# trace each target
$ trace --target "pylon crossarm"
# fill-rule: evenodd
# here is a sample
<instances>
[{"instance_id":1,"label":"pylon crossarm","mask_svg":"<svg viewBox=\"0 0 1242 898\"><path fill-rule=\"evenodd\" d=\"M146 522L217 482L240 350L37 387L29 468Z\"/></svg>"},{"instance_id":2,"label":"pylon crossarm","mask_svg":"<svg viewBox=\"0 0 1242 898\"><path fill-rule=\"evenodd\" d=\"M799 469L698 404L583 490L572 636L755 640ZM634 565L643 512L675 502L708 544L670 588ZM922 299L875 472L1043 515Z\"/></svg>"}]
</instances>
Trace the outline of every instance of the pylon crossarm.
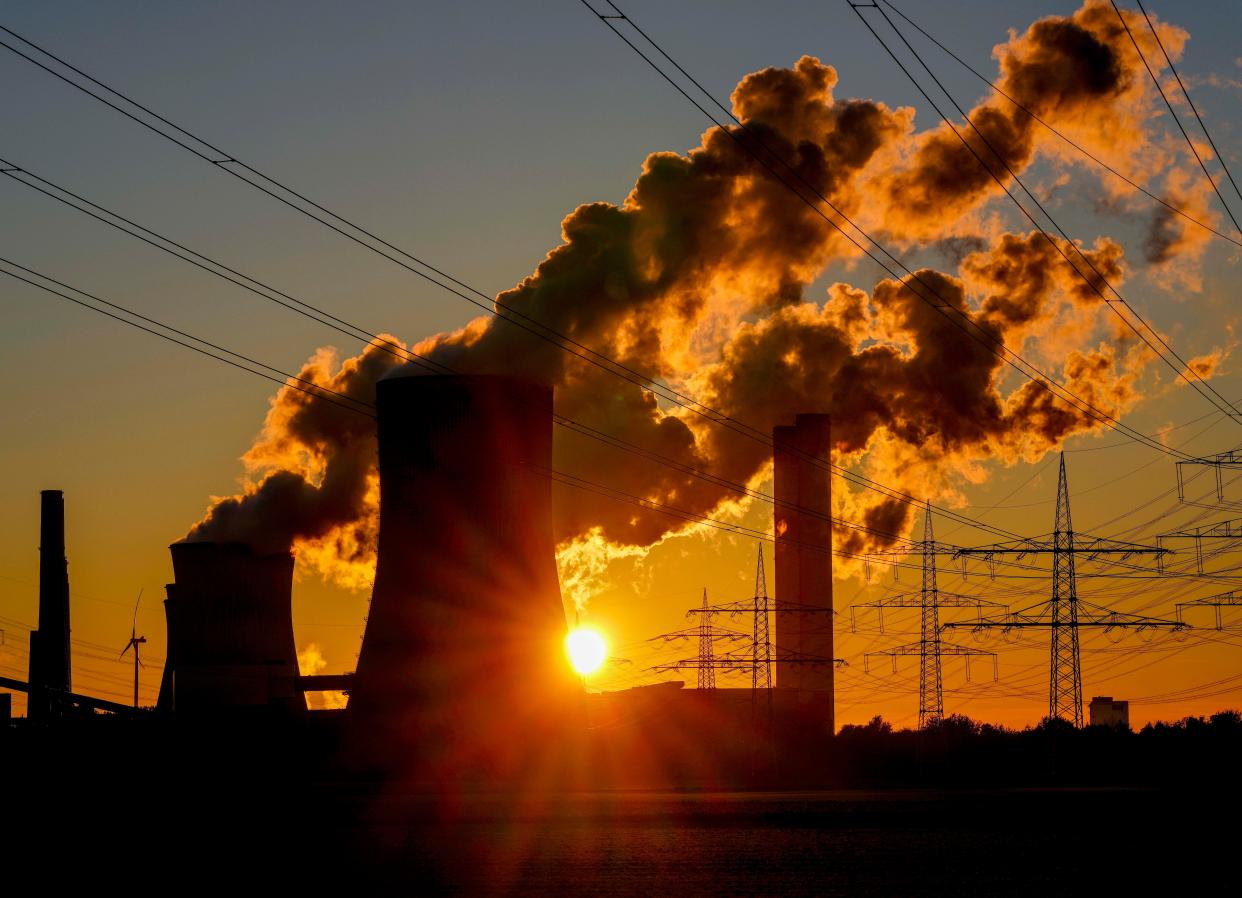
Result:
<instances>
[{"instance_id":1,"label":"pylon crossarm","mask_svg":"<svg viewBox=\"0 0 1242 898\"><path fill-rule=\"evenodd\" d=\"M937 604L941 607L972 607L977 606L1001 608L1006 606L1002 603L968 595L937 590ZM921 607L924 601L922 592L911 592L893 595L867 603L857 603L850 607L859 608L914 607Z\"/></svg>"},{"instance_id":2,"label":"pylon crossarm","mask_svg":"<svg viewBox=\"0 0 1242 898\"><path fill-rule=\"evenodd\" d=\"M713 616L724 614L735 616L743 614L750 615L754 610L754 599L748 599L743 601L711 606L707 608L692 608L687 611L687 617L706 615ZM838 613L831 609L821 606L802 603L788 602L769 596L769 614L786 613ZM780 607L774 607L779 600Z\"/></svg>"},{"instance_id":3,"label":"pylon crossarm","mask_svg":"<svg viewBox=\"0 0 1242 898\"><path fill-rule=\"evenodd\" d=\"M751 662L719 657L708 663L696 659L681 659L657 665L647 668L647 672L666 672L690 669L696 669L702 666L710 666L716 669L727 669L744 667L748 670Z\"/></svg>"},{"instance_id":4,"label":"pylon crossarm","mask_svg":"<svg viewBox=\"0 0 1242 898\"><path fill-rule=\"evenodd\" d=\"M1071 554L1089 556L1118 556L1123 558L1139 555L1160 556L1174 554L1173 550L1161 547L1117 545L1102 545L1099 541L1093 540L1081 541L1076 539L1070 546L1055 547L1051 541L1019 548L992 547L961 550L956 554L960 557L979 557L989 560L1003 556L1014 556L1018 561L1027 556L1054 554Z\"/></svg>"},{"instance_id":5,"label":"pylon crossarm","mask_svg":"<svg viewBox=\"0 0 1242 898\"><path fill-rule=\"evenodd\" d=\"M1238 466L1242 464L1242 447L1213 455L1187 459L1176 463L1180 465Z\"/></svg>"},{"instance_id":6,"label":"pylon crossarm","mask_svg":"<svg viewBox=\"0 0 1242 898\"><path fill-rule=\"evenodd\" d=\"M1242 591L1231 591L1224 593L1176 604L1178 609L1197 606L1206 607L1227 607L1242 606Z\"/></svg>"},{"instance_id":7,"label":"pylon crossarm","mask_svg":"<svg viewBox=\"0 0 1242 898\"><path fill-rule=\"evenodd\" d=\"M1179 621L1141 616L1110 611L1096 616L1091 616L1080 612L1076 621L1071 622L1052 616L1042 617L1011 615L999 618L988 618L977 621L948 622L942 625L942 629L966 628L976 632L987 629L1008 630L1030 628L1042 629L1065 628L1143 629L1148 628L1183 629L1188 625Z\"/></svg>"},{"instance_id":8,"label":"pylon crossarm","mask_svg":"<svg viewBox=\"0 0 1242 898\"><path fill-rule=\"evenodd\" d=\"M920 556L926 551L946 555L953 555L962 549L959 545L932 541L914 541L903 549L885 550L868 553L862 557L867 560L875 561L904 558L912 556Z\"/></svg>"},{"instance_id":9,"label":"pylon crossarm","mask_svg":"<svg viewBox=\"0 0 1242 898\"><path fill-rule=\"evenodd\" d=\"M1237 538L1242 537L1242 518L1236 518L1207 525L1161 534L1159 539L1181 538L1192 539L1215 538Z\"/></svg>"},{"instance_id":10,"label":"pylon crossarm","mask_svg":"<svg viewBox=\"0 0 1242 898\"><path fill-rule=\"evenodd\" d=\"M689 639L700 635L698 628L684 630L661 634L647 638L645 642L670 642ZM749 634L719 626L712 626L712 637L723 639L731 639L749 638Z\"/></svg>"},{"instance_id":11,"label":"pylon crossarm","mask_svg":"<svg viewBox=\"0 0 1242 898\"><path fill-rule=\"evenodd\" d=\"M1116 611L1079 598L1078 624L1090 626L1102 626L1110 628L1156 628L1183 629L1186 625L1180 621Z\"/></svg>"}]
</instances>

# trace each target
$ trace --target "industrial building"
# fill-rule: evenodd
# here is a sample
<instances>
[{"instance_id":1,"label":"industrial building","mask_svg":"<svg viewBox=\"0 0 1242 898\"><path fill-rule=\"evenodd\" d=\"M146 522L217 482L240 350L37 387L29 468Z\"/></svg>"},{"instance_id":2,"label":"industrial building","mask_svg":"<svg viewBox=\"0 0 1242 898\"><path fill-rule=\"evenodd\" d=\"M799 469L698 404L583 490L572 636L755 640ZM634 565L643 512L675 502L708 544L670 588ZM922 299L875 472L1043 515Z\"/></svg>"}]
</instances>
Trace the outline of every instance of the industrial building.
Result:
<instances>
[{"instance_id":1,"label":"industrial building","mask_svg":"<svg viewBox=\"0 0 1242 898\"><path fill-rule=\"evenodd\" d=\"M1089 709L1090 726L1099 726L1116 727L1129 729L1129 701L1115 700L1110 696L1098 696L1091 699Z\"/></svg>"},{"instance_id":2,"label":"industrial building","mask_svg":"<svg viewBox=\"0 0 1242 898\"><path fill-rule=\"evenodd\" d=\"M830 734L834 731L833 592L830 447L832 431L828 414L798 414L793 425L773 428L774 468L775 601L773 609L775 688L796 691L797 700L820 718L820 726Z\"/></svg>"},{"instance_id":3,"label":"industrial building","mask_svg":"<svg viewBox=\"0 0 1242 898\"><path fill-rule=\"evenodd\" d=\"M409 375L399 371L376 384L380 515L375 585L355 674L303 678L298 670L291 605L294 558L289 551L265 554L242 542L180 541L170 546L174 576L164 603L168 640L157 710L199 720L236 712L304 716L306 689L347 689L350 703L340 720L345 760L426 783L503 782L543 770L552 781L593 772L586 783L734 782L777 758L781 746L800 744L802 763L818 764L816 746L833 733L832 547L828 416L802 415L773 431L775 483L775 599L763 615L765 688L684 689L679 682L589 697L563 657L566 620L556 569L552 514L552 389L532 381L501 375ZM68 592L61 493L43 493L40 625L32 640L32 695L69 693Z\"/></svg>"},{"instance_id":4,"label":"industrial building","mask_svg":"<svg viewBox=\"0 0 1242 898\"><path fill-rule=\"evenodd\" d=\"M564 743L572 716L580 711L582 688L564 660L562 645L567 629L556 567L551 508L552 388L511 376L394 376L377 384L380 515L377 567L372 601L346 716L358 752L386 765L398 760L423 779L465 776L510 777L547 761L546 753Z\"/></svg>"},{"instance_id":5,"label":"industrial building","mask_svg":"<svg viewBox=\"0 0 1242 898\"><path fill-rule=\"evenodd\" d=\"M61 708L55 700L57 693L71 693L70 622L69 590L65 538L65 520L63 492L59 490L42 490L41 497L38 628L30 633L28 718L39 720L58 712Z\"/></svg>"},{"instance_id":6,"label":"industrial building","mask_svg":"<svg viewBox=\"0 0 1242 898\"><path fill-rule=\"evenodd\" d=\"M294 558L289 552L263 556L241 543L179 542L170 546L175 582L168 585L165 608L168 631L167 654L157 706L161 710L189 714L218 712L226 709L259 708L306 711L305 699L297 687L298 670L292 622L291 599Z\"/></svg>"}]
</instances>

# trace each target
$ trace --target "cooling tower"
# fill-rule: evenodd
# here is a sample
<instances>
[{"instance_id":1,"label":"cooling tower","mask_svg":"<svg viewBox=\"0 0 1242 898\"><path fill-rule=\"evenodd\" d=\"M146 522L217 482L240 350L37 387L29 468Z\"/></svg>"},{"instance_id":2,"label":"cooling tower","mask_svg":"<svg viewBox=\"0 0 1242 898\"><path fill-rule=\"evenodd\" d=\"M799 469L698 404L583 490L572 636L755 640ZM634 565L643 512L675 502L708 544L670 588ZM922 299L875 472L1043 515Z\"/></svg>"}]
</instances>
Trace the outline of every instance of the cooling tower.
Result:
<instances>
[{"instance_id":1,"label":"cooling tower","mask_svg":"<svg viewBox=\"0 0 1242 898\"><path fill-rule=\"evenodd\" d=\"M65 549L63 492L58 490L43 490L41 496L39 601L38 628L30 633L29 682L31 689L28 716L38 720L53 712L56 706L50 695L59 692L70 692L71 682L69 591Z\"/></svg>"},{"instance_id":2,"label":"cooling tower","mask_svg":"<svg viewBox=\"0 0 1242 898\"><path fill-rule=\"evenodd\" d=\"M261 556L242 543L181 542L170 545L175 582L169 585L165 603L169 649L157 707L185 714L258 707L305 710L305 699L294 687L298 671L291 615L291 589L294 560L290 552Z\"/></svg>"},{"instance_id":3,"label":"cooling tower","mask_svg":"<svg viewBox=\"0 0 1242 898\"><path fill-rule=\"evenodd\" d=\"M377 384L380 496L378 562L371 606L348 708L356 744L382 749L414 779L433 781L520 776L553 757L582 690L568 669L563 650L566 624L555 564L551 514L552 391L549 387L508 376L394 376Z\"/></svg>"},{"instance_id":4,"label":"cooling tower","mask_svg":"<svg viewBox=\"0 0 1242 898\"><path fill-rule=\"evenodd\" d=\"M775 686L799 691L806 703L821 706L828 732L832 733L834 680L833 655L830 448L830 418L821 414L799 414L793 426L778 426L773 429L775 512L775 583L774 624L776 657Z\"/></svg>"}]
</instances>

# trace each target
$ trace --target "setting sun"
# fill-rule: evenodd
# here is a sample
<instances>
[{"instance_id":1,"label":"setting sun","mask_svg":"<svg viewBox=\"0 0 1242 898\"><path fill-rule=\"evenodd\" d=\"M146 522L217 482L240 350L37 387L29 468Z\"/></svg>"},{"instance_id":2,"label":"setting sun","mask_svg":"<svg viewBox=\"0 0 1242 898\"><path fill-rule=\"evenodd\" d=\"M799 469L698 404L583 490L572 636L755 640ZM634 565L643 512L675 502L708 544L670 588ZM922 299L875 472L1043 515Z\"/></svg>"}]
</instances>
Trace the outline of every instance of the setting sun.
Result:
<instances>
[{"instance_id":1,"label":"setting sun","mask_svg":"<svg viewBox=\"0 0 1242 898\"><path fill-rule=\"evenodd\" d=\"M581 676L587 676L597 671L607 659L607 645L605 639L597 630L587 627L579 627L568 634L565 641L566 653L574 670Z\"/></svg>"}]
</instances>

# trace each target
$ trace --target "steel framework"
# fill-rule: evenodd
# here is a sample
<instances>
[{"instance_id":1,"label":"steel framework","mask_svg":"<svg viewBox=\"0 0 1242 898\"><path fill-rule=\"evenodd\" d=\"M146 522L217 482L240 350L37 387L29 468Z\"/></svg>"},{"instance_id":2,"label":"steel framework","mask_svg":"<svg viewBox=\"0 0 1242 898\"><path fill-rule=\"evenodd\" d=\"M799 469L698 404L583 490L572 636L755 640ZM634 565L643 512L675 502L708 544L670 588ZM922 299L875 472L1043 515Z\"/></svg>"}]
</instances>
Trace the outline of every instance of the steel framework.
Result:
<instances>
[{"instance_id":1,"label":"steel framework","mask_svg":"<svg viewBox=\"0 0 1242 898\"><path fill-rule=\"evenodd\" d=\"M1176 477L1179 500L1185 501L1185 482L1183 470L1184 466L1210 467L1214 469L1217 502L1224 502L1224 483L1221 473L1223 469L1228 468L1235 469L1242 468L1242 447L1213 455L1189 459L1176 462Z\"/></svg>"},{"instance_id":2,"label":"steel framework","mask_svg":"<svg viewBox=\"0 0 1242 898\"><path fill-rule=\"evenodd\" d=\"M699 658L697 688L702 689L716 689L714 645L711 616L705 613L700 615L699 624ZM709 608L707 590L704 586L701 609L705 611Z\"/></svg>"},{"instance_id":3,"label":"steel framework","mask_svg":"<svg viewBox=\"0 0 1242 898\"><path fill-rule=\"evenodd\" d=\"M1199 576L1205 576L1203 541L1208 540L1242 540L1242 518L1237 518L1163 534L1157 536L1157 546L1163 548L1164 541L1173 540L1193 540L1195 549L1196 571ZM1164 573L1162 557L1158 556L1158 572Z\"/></svg>"},{"instance_id":4,"label":"steel framework","mask_svg":"<svg viewBox=\"0 0 1242 898\"><path fill-rule=\"evenodd\" d=\"M935 542L930 502L925 509L923 540L912 545L910 552L920 554L922 562L922 587L917 595L920 612L920 638L918 642L864 654L864 669L868 669L869 659L876 656L890 656L895 671L897 657L917 655L919 659L919 728L924 729L944 717L942 659L946 655L966 657L968 682L970 657L985 655L993 657L993 671L996 678L995 654L984 650L946 642L942 638L939 614L943 599L937 581L937 555L951 548ZM863 607L878 607L882 616L882 607L915 607L910 595L891 597ZM953 594L953 605L965 605L970 597ZM997 604L978 599L974 604Z\"/></svg>"},{"instance_id":5,"label":"steel framework","mask_svg":"<svg viewBox=\"0 0 1242 898\"><path fill-rule=\"evenodd\" d=\"M711 669L714 682L714 672L734 673L750 671L752 690L773 689L772 664L797 664L806 665L829 664L839 667L846 666L844 660L786 651L771 643L769 619L772 614L787 613L818 613L828 615L830 627L833 610L795 603L781 602L780 607L773 607L767 592L763 549L760 544L756 567L755 591L752 597L738 601L713 605L706 602L699 607L687 610L687 617L699 617L699 624L695 631L700 636L700 650L697 658L685 658L653 666L651 670L657 672L693 669L699 670L699 682L704 682L703 669ZM705 655L702 641L704 630L703 621L719 615L752 618L750 633L745 633L714 625L709 630L713 643L710 656ZM714 642L721 639L736 641L746 638L746 645L721 653L715 651ZM690 631L678 631L653 638L669 641L686 637Z\"/></svg>"},{"instance_id":6,"label":"steel framework","mask_svg":"<svg viewBox=\"0 0 1242 898\"><path fill-rule=\"evenodd\" d=\"M957 551L962 558L981 557L994 567L995 558L1002 556L1052 555L1051 596L1047 603L992 618L946 624L945 628L968 627L978 631L990 628L1008 630L1026 628L1048 629L1050 636L1049 717L1069 721L1077 728L1083 726L1082 689L1079 631L1084 627L1111 629L1182 629L1186 625L1182 622L1119 612L1079 600L1076 584L1076 557L1119 557L1123 559L1138 555L1163 556L1167 549L1086 536L1076 536L1073 530L1064 454L1060 458L1059 478L1054 527L1051 539L1019 541Z\"/></svg>"},{"instance_id":7,"label":"steel framework","mask_svg":"<svg viewBox=\"0 0 1242 898\"><path fill-rule=\"evenodd\" d=\"M1236 590L1182 603L1176 605L1176 617L1179 622L1183 621L1183 610L1187 608L1213 608L1215 615L1215 629L1219 631L1224 629L1222 617L1222 609L1229 607L1242 607L1242 591Z\"/></svg>"}]
</instances>

